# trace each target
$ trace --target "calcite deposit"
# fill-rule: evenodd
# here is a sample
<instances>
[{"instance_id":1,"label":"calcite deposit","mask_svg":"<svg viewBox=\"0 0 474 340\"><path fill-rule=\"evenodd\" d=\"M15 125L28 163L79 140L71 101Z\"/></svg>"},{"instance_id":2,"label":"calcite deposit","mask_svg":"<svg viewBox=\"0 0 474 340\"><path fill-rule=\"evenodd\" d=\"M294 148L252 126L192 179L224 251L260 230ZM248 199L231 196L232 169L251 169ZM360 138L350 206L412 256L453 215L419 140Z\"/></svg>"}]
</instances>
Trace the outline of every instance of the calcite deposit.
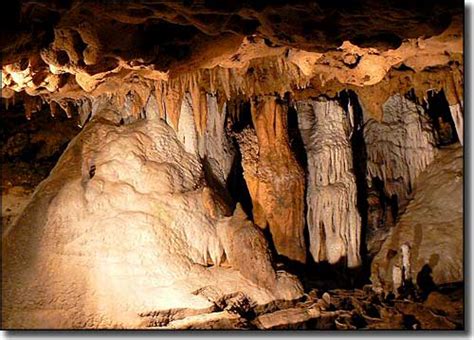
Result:
<instances>
[{"instance_id":1,"label":"calcite deposit","mask_svg":"<svg viewBox=\"0 0 474 340\"><path fill-rule=\"evenodd\" d=\"M26 0L3 5L0 36L2 119L2 322L3 328L149 328L153 329L230 328L282 329L287 328L353 329L362 328L462 328L463 238L462 204L464 124L464 9L461 0L383 2L372 0L344 3L340 1L137 1L123 2L75 1L67 2Z\"/></svg>"},{"instance_id":2,"label":"calcite deposit","mask_svg":"<svg viewBox=\"0 0 474 340\"><path fill-rule=\"evenodd\" d=\"M310 238L310 250L315 262L326 261L333 264L346 260L348 267L356 267L361 264L360 251L361 220L356 205L356 185L354 176L351 147L349 141L349 137L353 128L349 112L344 112L338 102L320 99L296 103L299 116L300 129L308 157L308 182L306 197L308 209L307 214L307 220Z\"/></svg>"},{"instance_id":3,"label":"calcite deposit","mask_svg":"<svg viewBox=\"0 0 474 340\"><path fill-rule=\"evenodd\" d=\"M379 288L393 289L393 267L399 267L405 271L404 280L417 284L426 289L425 285L431 283L442 284L463 281L462 250L463 207L462 180L463 175L462 158L462 149L458 146L441 150L435 159L418 178L414 196L396 225L391 231L380 251L375 257L372 266L372 274L371 279L375 286Z\"/></svg>"},{"instance_id":4,"label":"calcite deposit","mask_svg":"<svg viewBox=\"0 0 474 340\"><path fill-rule=\"evenodd\" d=\"M287 130L287 120L284 109L275 97L266 97L252 103L252 121L255 128L255 137L247 140L241 139L240 144L257 144L256 149L251 146L242 146L244 176L252 199L254 221L261 228L269 228L277 252L291 260L306 262L306 251L303 234L304 224L304 175L302 171L290 149Z\"/></svg>"},{"instance_id":5,"label":"calcite deposit","mask_svg":"<svg viewBox=\"0 0 474 340\"><path fill-rule=\"evenodd\" d=\"M153 324L153 319L170 310L184 309L186 313L212 310L214 304L205 291L213 290L215 300L235 292L242 292L255 304L265 304L275 299L294 299L301 296L303 290L297 279L288 274L274 271L265 238L238 209L234 218L225 218L225 209L204 182L202 166L196 156L185 149L171 128L159 119L142 121L121 126L100 116L102 111L106 116L108 108L104 108L71 143L48 178L36 190L30 202L15 225L5 231L3 241L3 292L5 297L2 310L3 325L8 328L136 328Z\"/></svg>"}]
</instances>

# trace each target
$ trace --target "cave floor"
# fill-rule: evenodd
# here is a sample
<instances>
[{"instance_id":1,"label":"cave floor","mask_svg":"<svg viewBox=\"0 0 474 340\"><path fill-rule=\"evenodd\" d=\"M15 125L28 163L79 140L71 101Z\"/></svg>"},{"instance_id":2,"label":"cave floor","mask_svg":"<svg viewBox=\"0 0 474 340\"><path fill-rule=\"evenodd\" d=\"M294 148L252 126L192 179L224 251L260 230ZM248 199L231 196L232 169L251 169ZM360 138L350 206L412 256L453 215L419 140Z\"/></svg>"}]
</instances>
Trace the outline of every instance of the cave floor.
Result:
<instances>
[{"instance_id":1,"label":"cave floor","mask_svg":"<svg viewBox=\"0 0 474 340\"><path fill-rule=\"evenodd\" d=\"M180 319L173 319L173 315L168 314L164 317L157 317L155 329L242 329L285 330L294 329L317 330L355 330L359 329L372 330L456 330L463 329L463 291L462 284L440 287L430 293L424 301L416 301L412 298L389 296L382 298L374 293L369 285L361 289L334 289L329 291L311 290L299 301L293 302L275 302L269 305L252 307L247 300L234 297L230 298L212 313L188 316Z\"/></svg>"}]
</instances>

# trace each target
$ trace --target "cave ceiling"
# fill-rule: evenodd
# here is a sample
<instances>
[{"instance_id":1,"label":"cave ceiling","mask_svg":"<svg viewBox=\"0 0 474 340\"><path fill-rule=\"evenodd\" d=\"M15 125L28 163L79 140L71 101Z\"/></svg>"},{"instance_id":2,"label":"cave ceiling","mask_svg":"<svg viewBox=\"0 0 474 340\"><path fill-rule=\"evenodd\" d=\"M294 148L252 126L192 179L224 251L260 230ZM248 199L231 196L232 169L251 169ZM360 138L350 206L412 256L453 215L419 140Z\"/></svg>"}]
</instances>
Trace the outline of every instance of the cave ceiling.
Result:
<instances>
[{"instance_id":1,"label":"cave ceiling","mask_svg":"<svg viewBox=\"0 0 474 340\"><path fill-rule=\"evenodd\" d=\"M179 98L196 86L207 92L217 92L229 97L239 94L248 96L290 92L298 96L333 95L346 88L354 89L365 103L367 110L375 116L381 116L381 104L394 92L413 90L422 99L428 90L444 89L451 104L457 104L462 96L463 42L462 35L462 6L451 1L369 1L352 2L336 1L305 2L264 1L253 3L246 1L149 1L131 2L123 1L99 2L73 1L65 3L56 1L32 1L12 2L4 6L1 35L2 81L2 98L10 98L17 92L40 97L49 102L56 101L67 111L67 102L96 97L104 93L128 93L132 88L145 102L146 92L155 87L164 97L175 92Z\"/></svg>"}]
</instances>

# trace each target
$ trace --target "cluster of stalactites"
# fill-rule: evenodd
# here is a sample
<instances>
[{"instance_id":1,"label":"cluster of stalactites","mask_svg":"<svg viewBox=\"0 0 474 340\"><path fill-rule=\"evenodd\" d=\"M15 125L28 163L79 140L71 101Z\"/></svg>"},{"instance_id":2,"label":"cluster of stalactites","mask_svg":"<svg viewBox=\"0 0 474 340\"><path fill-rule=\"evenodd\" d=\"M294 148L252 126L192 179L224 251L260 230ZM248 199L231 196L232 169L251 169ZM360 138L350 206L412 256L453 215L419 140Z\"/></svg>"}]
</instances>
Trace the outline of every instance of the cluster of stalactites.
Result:
<instances>
[{"instance_id":1,"label":"cluster of stalactites","mask_svg":"<svg viewBox=\"0 0 474 340\"><path fill-rule=\"evenodd\" d=\"M391 97L384 105L383 118L380 122L369 118L365 124L364 133L367 150L367 179L370 187L374 178L383 180L385 193L390 197L396 196L400 201L408 197L414 186L416 177L433 161L436 152L433 134L429 121L422 108L402 95L398 94Z\"/></svg>"},{"instance_id":2,"label":"cluster of stalactites","mask_svg":"<svg viewBox=\"0 0 474 340\"><path fill-rule=\"evenodd\" d=\"M220 109L225 102L240 95L248 97L277 93L282 96L287 92L291 92L295 89L303 88L308 85L309 79L296 64L287 61L282 57L274 57L265 59L260 62L253 62L241 68L227 68L217 66L211 69L200 69L194 72L186 73L170 79L155 82L155 94L160 104L160 110L163 116L169 116L172 123L176 128L179 118L179 106L185 94L189 92L196 108L204 108L206 93L217 95ZM200 110L204 112L195 115L197 129L200 134L205 130L206 118L204 110Z\"/></svg>"},{"instance_id":3,"label":"cluster of stalactites","mask_svg":"<svg viewBox=\"0 0 474 340\"><path fill-rule=\"evenodd\" d=\"M178 139L182 142L187 152L197 155L203 160L212 172L212 175L217 179L221 186L225 187L228 176L231 170L235 153L230 140L226 132L226 104L219 108L217 97L209 94L205 96L204 106L200 106L204 101L199 101L197 107L191 94L186 93L181 104L180 117L177 132ZM200 134L197 127L196 115L207 118L204 132Z\"/></svg>"},{"instance_id":4,"label":"cluster of stalactites","mask_svg":"<svg viewBox=\"0 0 474 340\"><path fill-rule=\"evenodd\" d=\"M345 112L337 101L331 100L318 99L318 100L297 101L297 106L299 127L307 154L308 165L306 198L307 204L307 222L309 230L310 252L316 262L327 261L332 264L347 260L348 267L357 267L361 262L359 249L360 247L361 221L356 205L357 191L355 179L352 169L352 151L349 137L352 124L349 112Z\"/></svg>"}]
</instances>

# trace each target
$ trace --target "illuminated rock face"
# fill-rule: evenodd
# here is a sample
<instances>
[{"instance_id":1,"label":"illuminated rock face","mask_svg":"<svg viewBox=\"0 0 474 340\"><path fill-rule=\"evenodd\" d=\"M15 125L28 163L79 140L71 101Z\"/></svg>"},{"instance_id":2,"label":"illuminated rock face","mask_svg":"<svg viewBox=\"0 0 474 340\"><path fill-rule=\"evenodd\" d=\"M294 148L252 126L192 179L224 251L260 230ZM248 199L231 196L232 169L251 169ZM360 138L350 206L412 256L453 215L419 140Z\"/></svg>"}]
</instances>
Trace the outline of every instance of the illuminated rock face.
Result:
<instances>
[{"instance_id":1,"label":"illuminated rock face","mask_svg":"<svg viewBox=\"0 0 474 340\"><path fill-rule=\"evenodd\" d=\"M356 195L357 191L355 179L352 168L352 152L349 140L352 128L350 114L344 111L337 101L320 99L297 102L297 107L300 131L306 149L308 162L308 174L306 195L308 224L311 254L316 262L327 261L332 264L345 260L350 268L361 265L360 248L361 220L356 205Z\"/></svg>"},{"instance_id":2,"label":"illuminated rock face","mask_svg":"<svg viewBox=\"0 0 474 340\"><path fill-rule=\"evenodd\" d=\"M371 280L376 289L393 290L395 279L393 275L395 267L406 271L404 277L411 280L422 289L426 289L425 285L431 281L438 284L463 281L463 183L463 158L462 148L457 145L440 150L435 160L419 176L416 182L414 196L396 225L390 232L380 251L373 260Z\"/></svg>"},{"instance_id":3,"label":"illuminated rock face","mask_svg":"<svg viewBox=\"0 0 474 340\"><path fill-rule=\"evenodd\" d=\"M367 148L367 175L368 185L371 186L374 178L382 180L384 184L384 190L389 197L396 195L399 200L405 200L414 186L417 177L434 159L436 152L434 139L431 125L421 106L418 105L399 94L391 97L383 106L383 118L381 122L369 118L365 125L364 132Z\"/></svg>"},{"instance_id":4,"label":"illuminated rock face","mask_svg":"<svg viewBox=\"0 0 474 340\"><path fill-rule=\"evenodd\" d=\"M225 217L224 212L228 210L213 191L206 186L200 161L194 154L187 152L172 129L159 119L141 120L121 127L100 117L108 114L102 109L71 143L48 178L40 185L16 224L5 233L3 241L2 268L3 291L2 322L6 328L72 328L145 327L154 324L160 313L181 309L187 313L210 312L214 305L207 292L212 291L215 298L241 291L257 304L264 304L277 299L295 299L303 293L298 280L288 274L274 271L264 237L239 209L233 217Z\"/></svg>"},{"instance_id":5,"label":"illuminated rock face","mask_svg":"<svg viewBox=\"0 0 474 340\"><path fill-rule=\"evenodd\" d=\"M274 245L278 254L286 257L291 260L302 262L306 262L306 250L303 233L304 229L304 174L290 148L287 127L287 114L275 97L264 97L252 102L252 119L255 130L249 129L245 130L238 139L242 154L242 164L244 171L244 175L252 200L254 222L263 229L269 228Z\"/></svg>"},{"instance_id":6,"label":"illuminated rock face","mask_svg":"<svg viewBox=\"0 0 474 340\"><path fill-rule=\"evenodd\" d=\"M368 199L369 211L366 239L368 253L373 254L378 252L380 247L406 206L412 196L417 179L421 172L425 170L433 160L437 152L432 122L424 108L402 94L397 94L390 97L383 105L383 118L379 121L372 118L370 112L364 111L365 122L363 132L367 156L366 165L366 177L369 195Z\"/></svg>"}]
</instances>

